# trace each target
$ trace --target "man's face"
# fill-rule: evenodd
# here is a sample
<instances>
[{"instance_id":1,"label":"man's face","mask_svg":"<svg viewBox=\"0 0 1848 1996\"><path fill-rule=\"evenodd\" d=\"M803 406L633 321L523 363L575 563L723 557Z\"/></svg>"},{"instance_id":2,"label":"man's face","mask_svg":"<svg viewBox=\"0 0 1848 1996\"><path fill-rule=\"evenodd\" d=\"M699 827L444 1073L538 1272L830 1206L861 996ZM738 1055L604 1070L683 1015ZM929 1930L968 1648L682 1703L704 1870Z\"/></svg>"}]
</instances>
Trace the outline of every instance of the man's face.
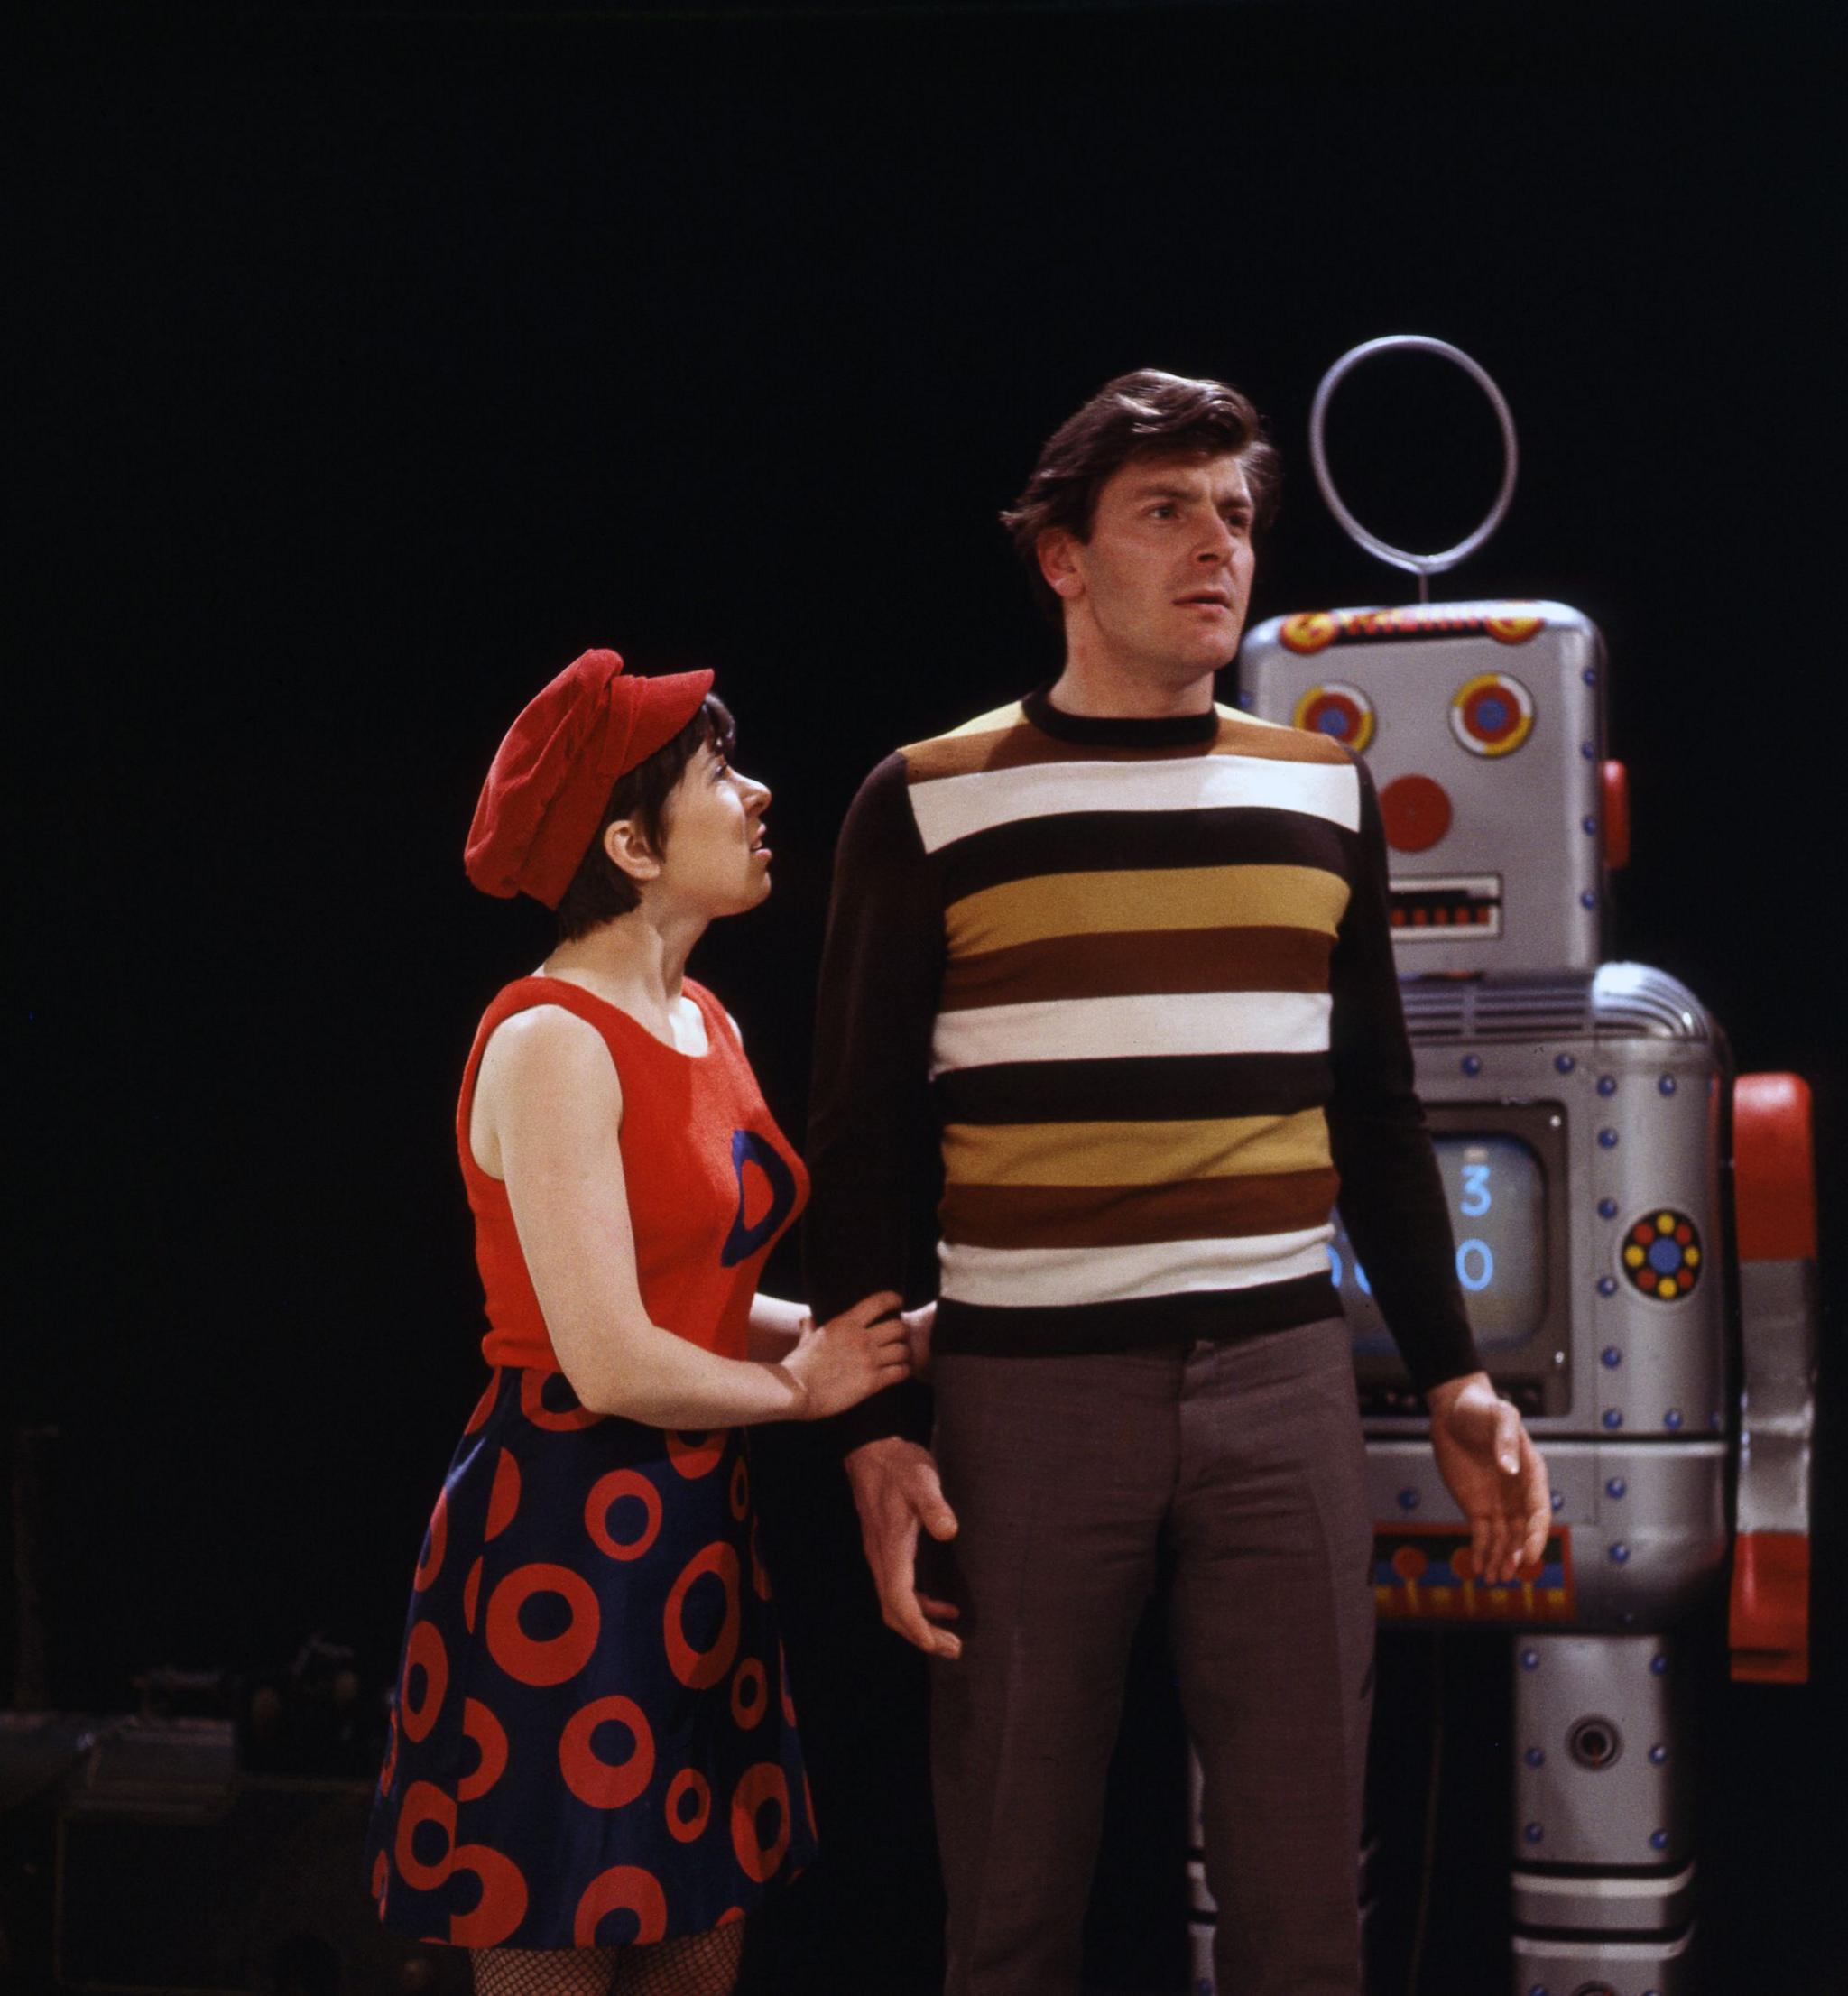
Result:
<instances>
[{"instance_id":1,"label":"man's face","mask_svg":"<svg viewBox=\"0 0 1848 1996\"><path fill-rule=\"evenodd\" d=\"M1068 646L1111 664L1180 686L1228 665L1239 646L1253 574L1252 504L1241 457L1228 454L1204 458L1167 457L1131 460L1100 487L1089 541L1055 529L1040 543L1042 568L1065 605Z\"/></svg>"}]
</instances>

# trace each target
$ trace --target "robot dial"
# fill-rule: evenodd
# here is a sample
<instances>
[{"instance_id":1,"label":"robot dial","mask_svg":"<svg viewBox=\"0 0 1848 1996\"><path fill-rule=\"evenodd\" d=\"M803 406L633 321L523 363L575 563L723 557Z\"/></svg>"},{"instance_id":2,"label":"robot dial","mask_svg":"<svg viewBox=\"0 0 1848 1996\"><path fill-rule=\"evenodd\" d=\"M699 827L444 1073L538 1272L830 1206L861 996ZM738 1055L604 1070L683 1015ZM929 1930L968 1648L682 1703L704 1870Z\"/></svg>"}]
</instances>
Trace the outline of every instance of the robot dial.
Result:
<instances>
[{"instance_id":1,"label":"robot dial","mask_svg":"<svg viewBox=\"0 0 1848 1996\"><path fill-rule=\"evenodd\" d=\"M1528 688L1509 675L1492 672L1475 675L1458 688L1450 703L1450 722L1453 733L1463 747L1473 754L1494 759L1515 752L1527 741L1533 726L1535 707Z\"/></svg>"},{"instance_id":2,"label":"robot dial","mask_svg":"<svg viewBox=\"0 0 1848 1996\"><path fill-rule=\"evenodd\" d=\"M1326 734L1358 753L1364 752L1372 740L1377 717L1371 699L1362 689L1347 682L1329 681L1310 688L1297 703L1292 718L1296 728Z\"/></svg>"},{"instance_id":3,"label":"robot dial","mask_svg":"<svg viewBox=\"0 0 1848 1996\"><path fill-rule=\"evenodd\" d=\"M1625 1275L1632 1287L1659 1301L1673 1302L1692 1293L1699 1280L1704 1259L1699 1232L1691 1215L1665 1206L1639 1218L1628 1230L1620 1253Z\"/></svg>"}]
</instances>

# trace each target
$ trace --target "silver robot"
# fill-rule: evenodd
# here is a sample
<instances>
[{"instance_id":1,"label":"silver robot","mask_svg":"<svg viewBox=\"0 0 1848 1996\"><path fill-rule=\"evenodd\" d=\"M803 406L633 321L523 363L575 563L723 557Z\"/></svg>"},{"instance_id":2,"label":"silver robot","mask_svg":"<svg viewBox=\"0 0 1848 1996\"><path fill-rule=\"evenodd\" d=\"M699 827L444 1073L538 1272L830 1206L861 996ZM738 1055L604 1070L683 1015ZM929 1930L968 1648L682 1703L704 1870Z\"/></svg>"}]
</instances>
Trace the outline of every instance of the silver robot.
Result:
<instances>
[{"instance_id":1,"label":"silver robot","mask_svg":"<svg viewBox=\"0 0 1848 1996\"><path fill-rule=\"evenodd\" d=\"M1548 1461L1556 1522L1539 1575L1499 1587L1475 1579L1457 1513L1435 1471L1420 1409L1342 1233L1330 1252L1353 1334L1375 1511L1375 1594L1381 1622L1479 1629L1507 1642L1514 1683L1511 1987L1515 1996L1678 1996L1692 1986L1697 1844L1689 1707L1694 1612L1729 1583L1732 1677L1799 1682L1806 1677L1810 1447L1816 1325L1808 1088L1795 1075L1734 1075L1723 1032L1692 992L1660 969L1604 958L1609 876L1628 856L1628 803L1622 766L1605 758L1604 647L1589 620L1560 603L1427 602L1428 578L1481 546L1506 510L1516 467L1514 427L1500 392L1472 359L1443 343L1401 335L1354 349L1325 376L1311 420L1312 461L1331 509L1363 546L1419 577L1419 605L1300 614L1267 622L1245 640L1240 703L1259 716L1326 731L1365 755L1378 789L1390 850L1391 914L1417 1073L1452 1207L1458 1270L1477 1340L1500 1391L1520 1406ZM1335 494L1321 441L1329 399L1347 370L1374 354L1409 347L1455 360L1483 386L1502 426L1507 469L1494 509L1475 535L1437 556L1409 555L1366 533ZM1195 1867L1196 1989L1211 1992L1210 1902Z\"/></svg>"}]
</instances>

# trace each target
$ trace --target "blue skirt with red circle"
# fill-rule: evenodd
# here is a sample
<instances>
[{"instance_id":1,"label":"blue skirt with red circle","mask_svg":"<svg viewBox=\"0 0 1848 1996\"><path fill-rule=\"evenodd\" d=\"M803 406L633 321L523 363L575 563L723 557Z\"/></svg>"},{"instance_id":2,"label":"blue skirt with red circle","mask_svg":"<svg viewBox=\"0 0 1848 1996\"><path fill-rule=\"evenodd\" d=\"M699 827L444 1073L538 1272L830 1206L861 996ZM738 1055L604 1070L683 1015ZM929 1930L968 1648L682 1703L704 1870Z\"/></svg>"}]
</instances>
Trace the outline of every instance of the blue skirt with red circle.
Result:
<instances>
[{"instance_id":1,"label":"blue skirt with red circle","mask_svg":"<svg viewBox=\"0 0 1848 1996\"><path fill-rule=\"evenodd\" d=\"M741 1915L805 1867L816 1852L813 1816L767 1577L758 1555L743 1433L677 1434L583 1410L561 1373L497 1369L467 1427L431 1517L416 1572L387 1750L374 1807L366 1861L382 1921L416 1937L467 1945L546 1949L644 1944L712 1928Z\"/></svg>"}]
</instances>

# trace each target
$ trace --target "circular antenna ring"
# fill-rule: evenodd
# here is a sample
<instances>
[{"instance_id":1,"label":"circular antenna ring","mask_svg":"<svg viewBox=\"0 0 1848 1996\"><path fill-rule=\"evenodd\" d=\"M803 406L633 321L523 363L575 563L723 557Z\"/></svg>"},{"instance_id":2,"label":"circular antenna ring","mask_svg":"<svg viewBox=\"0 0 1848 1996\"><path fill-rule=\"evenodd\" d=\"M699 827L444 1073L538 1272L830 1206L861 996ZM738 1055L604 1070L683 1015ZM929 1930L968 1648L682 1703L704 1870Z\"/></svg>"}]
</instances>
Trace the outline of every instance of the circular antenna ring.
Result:
<instances>
[{"instance_id":1,"label":"circular antenna ring","mask_svg":"<svg viewBox=\"0 0 1848 1996\"><path fill-rule=\"evenodd\" d=\"M1499 526L1511 501L1518 475L1518 444L1511 411L1495 382L1473 357L1447 342L1418 334L1384 336L1356 346L1335 362L1322 378L1312 404L1309 426L1310 459L1321 494L1338 522L1355 542L1387 563L1418 575L1421 600L1427 596L1428 576L1453 568L1484 544ZM1326 457L1325 434L1327 408L1340 382L1363 361L1395 351L1425 352L1451 361L1476 381L1490 402L1499 425L1503 446L1504 469L1501 485L1486 516L1474 531L1446 550L1423 555L1399 548L1367 530L1341 499L1335 485Z\"/></svg>"}]
</instances>

